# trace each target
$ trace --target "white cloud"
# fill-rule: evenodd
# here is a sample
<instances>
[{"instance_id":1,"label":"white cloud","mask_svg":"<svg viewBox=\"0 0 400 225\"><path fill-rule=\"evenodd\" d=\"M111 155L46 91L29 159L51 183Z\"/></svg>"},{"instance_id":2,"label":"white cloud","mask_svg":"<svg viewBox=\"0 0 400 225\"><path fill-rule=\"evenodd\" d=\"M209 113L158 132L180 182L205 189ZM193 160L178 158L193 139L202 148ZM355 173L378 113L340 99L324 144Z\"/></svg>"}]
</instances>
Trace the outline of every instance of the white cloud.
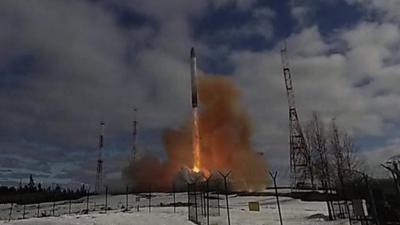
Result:
<instances>
[{"instance_id":1,"label":"white cloud","mask_svg":"<svg viewBox=\"0 0 400 225\"><path fill-rule=\"evenodd\" d=\"M295 33L290 36L287 40L287 44L292 54L307 56L321 55L326 52L331 48L329 44L325 43L319 31L317 26L313 26L311 27L302 29L299 33Z\"/></svg>"}]
</instances>

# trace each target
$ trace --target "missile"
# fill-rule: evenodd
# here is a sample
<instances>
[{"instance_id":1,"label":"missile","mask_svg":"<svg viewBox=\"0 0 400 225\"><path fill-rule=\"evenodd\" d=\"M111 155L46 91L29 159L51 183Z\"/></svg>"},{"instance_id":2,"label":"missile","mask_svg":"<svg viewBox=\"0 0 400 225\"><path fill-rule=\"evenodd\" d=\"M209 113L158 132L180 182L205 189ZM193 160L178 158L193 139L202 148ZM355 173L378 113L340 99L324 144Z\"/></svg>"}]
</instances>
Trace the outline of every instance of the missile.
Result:
<instances>
[{"instance_id":1,"label":"missile","mask_svg":"<svg viewBox=\"0 0 400 225\"><path fill-rule=\"evenodd\" d=\"M197 80L197 67L196 56L194 48L191 48L191 54L190 52L191 62L191 82L192 100L192 108L197 108L198 106L198 99Z\"/></svg>"}]
</instances>

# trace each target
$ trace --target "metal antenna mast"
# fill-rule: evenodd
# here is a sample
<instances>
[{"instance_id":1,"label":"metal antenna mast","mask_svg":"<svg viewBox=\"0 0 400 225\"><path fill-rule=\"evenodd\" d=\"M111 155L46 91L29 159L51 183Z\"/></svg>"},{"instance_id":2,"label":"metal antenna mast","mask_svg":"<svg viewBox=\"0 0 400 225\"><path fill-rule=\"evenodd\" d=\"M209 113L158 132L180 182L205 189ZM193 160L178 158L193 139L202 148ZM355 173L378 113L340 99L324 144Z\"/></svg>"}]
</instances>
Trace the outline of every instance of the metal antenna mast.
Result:
<instances>
[{"instance_id":1,"label":"metal antenna mast","mask_svg":"<svg viewBox=\"0 0 400 225\"><path fill-rule=\"evenodd\" d=\"M136 161L137 153L137 148L136 144L137 140L137 110L138 109L134 108L134 119L133 124L132 143L132 147L131 156L132 162L134 162Z\"/></svg>"},{"instance_id":2,"label":"metal antenna mast","mask_svg":"<svg viewBox=\"0 0 400 225\"><path fill-rule=\"evenodd\" d=\"M287 93L288 102L289 110L289 126L290 148L290 180L291 188L294 189L300 186L307 185L313 185L313 180L311 167L309 165L311 162L311 157L308 150L302 130L299 120L295 104L295 98L288 58L287 53L287 48L285 43L281 51L282 64L283 68L283 72Z\"/></svg>"},{"instance_id":3,"label":"metal antenna mast","mask_svg":"<svg viewBox=\"0 0 400 225\"><path fill-rule=\"evenodd\" d=\"M105 124L102 120L100 123L99 146L99 150L97 163L96 178L95 191L96 193L100 193L101 191L103 179L103 167L102 152L103 146L104 132L104 128Z\"/></svg>"}]
</instances>

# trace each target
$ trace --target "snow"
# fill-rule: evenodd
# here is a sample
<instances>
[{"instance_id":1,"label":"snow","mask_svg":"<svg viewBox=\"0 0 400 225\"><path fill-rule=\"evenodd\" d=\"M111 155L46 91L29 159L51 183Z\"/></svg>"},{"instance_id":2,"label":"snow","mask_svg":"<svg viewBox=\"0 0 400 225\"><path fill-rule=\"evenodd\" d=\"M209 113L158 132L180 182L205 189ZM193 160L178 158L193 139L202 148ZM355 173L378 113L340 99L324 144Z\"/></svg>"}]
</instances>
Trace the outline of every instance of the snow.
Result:
<instances>
[{"instance_id":1,"label":"snow","mask_svg":"<svg viewBox=\"0 0 400 225\"><path fill-rule=\"evenodd\" d=\"M155 213L151 214L141 213L129 213L115 212L117 213L99 214L94 214L74 216L62 216L58 217L38 218L26 219L28 220L13 221L8 224L23 225L31 225L35 224L48 225L85 225L89 224L98 225L121 225L132 224L136 225L165 224L165 225L174 224L178 225L179 224L185 225L186 224L192 224L180 215L176 215L168 213Z\"/></svg>"},{"instance_id":2,"label":"snow","mask_svg":"<svg viewBox=\"0 0 400 225\"><path fill-rule=\"evenodd\" d=\"M154 193L151 201L152 207L150 213L148 207L149 201L142 196L140 199L140 211L136 212L136 195L129 195L129 210L125 212L124 206L126 199L125 195L108 196L108 203L109 209L106 214L104 208L105 202L104 196L91 196L89 203L89 214L82 214L86 208L86 198L73 201L71 208L72 214L68 216L68 201L64 201L56 202L55 212L55 216L35 218L37 210L36 205L26 205L26 215L27 219L22 219L22 206L14 205L12 219L9 223L8 220L10 209L10 204L4 204L0 205L0 225L6 224L17 225L86 225L178 225L194 224L188 221L187 207L176 207L176 213L173 212L173 207L167 205L173 202L172 195L167 193ZM230 206L231 225L276 225L280 224L275 197L271 196L240 196L233 195L229 196ZM281 197L280 199L284 224L289 225L301 224L308 225L348 225L348 220L330 221L325 221L327 215L326 202L306 202L286 197ZM227 220L225 204L225 200L220 200L221 209L221 217L210 217L210 224L219 225L227 225ZM39 210L47 215L52 215L53 203L42 203ZM250 212L248 208L248 202L257 200L260 204L260 212ZM187 198L186 193L176 193L176 202L187 203Z\"/></svg>"}]
</instances>

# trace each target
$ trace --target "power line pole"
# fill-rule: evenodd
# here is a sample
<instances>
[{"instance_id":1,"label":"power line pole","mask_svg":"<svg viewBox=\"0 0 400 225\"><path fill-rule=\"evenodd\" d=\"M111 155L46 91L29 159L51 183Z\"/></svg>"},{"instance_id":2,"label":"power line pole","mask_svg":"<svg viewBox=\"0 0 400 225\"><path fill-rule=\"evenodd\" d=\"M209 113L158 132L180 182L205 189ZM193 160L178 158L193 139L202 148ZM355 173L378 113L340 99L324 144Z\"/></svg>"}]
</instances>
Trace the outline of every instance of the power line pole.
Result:
<instances>
[{"instance_id":1,"label":"power line pole","mask_svg":"<svg viewBox=\"0 0 400 225\"><path fill-rule=\"evenodd\" d=\"M99 146L99 148L97 164L96 176L95 193L100 193L101 191L103 180L103 165L102 154L104 135L104 130L105 124L102 120L100 123Z\"/></svg>"},{"instance_id":2,"label":"power line pole","mask_svg":"<svg viewBox=\"0 0 400 225\"><path fill-rule=\"evenodd\" d=\"M289 110L289 129L290 151L290 181L292 190L297 188L300 185L305 185L309 184L313 187L313 174L311 164L311 156L307 147L302 129L300 124L299 119L297 112L295 101L294 89L288 60L286 42L281 51L281 56L285 83L287 94Z\"/></svg>"},{"instance_id":3,"label":"power line pole","mask_svg":"<svg viewBox=\"0 0 400 225\"><path fill-rule=\"evenodd\" d=\"M137 153L137 145L136 147L137 141L137 108L134 108L134 118L133 125L132 142L132 147L131 156L132 162L134 162L136 161Z\"/></svg>"}]
</instances>

